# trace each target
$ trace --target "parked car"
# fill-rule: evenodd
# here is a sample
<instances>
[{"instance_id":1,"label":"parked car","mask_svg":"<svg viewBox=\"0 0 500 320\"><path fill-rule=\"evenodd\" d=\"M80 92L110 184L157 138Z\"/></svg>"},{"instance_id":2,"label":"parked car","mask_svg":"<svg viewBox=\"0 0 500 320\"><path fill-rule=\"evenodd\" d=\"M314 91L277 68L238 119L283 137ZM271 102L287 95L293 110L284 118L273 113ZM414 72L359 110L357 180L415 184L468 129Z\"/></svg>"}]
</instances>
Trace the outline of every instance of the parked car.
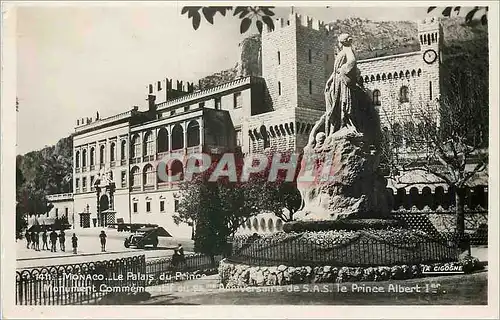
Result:
<instances>
[{"instance_id":1,"label":"parked car","mask_svg":"<svg viewBox=\"0 0 500 320\"><path fill-rule=\"evenodd\" d=\"M124 242L124 247L128 248L133 246L139 248L143 248L146 246L151 245L155 248L158 246L159 240L158 238L162 236L165 237L172 237L164 228L156 226L158 227L144 227L139 229L133 234L126 238Z\"/></svg>"}]
</instances>

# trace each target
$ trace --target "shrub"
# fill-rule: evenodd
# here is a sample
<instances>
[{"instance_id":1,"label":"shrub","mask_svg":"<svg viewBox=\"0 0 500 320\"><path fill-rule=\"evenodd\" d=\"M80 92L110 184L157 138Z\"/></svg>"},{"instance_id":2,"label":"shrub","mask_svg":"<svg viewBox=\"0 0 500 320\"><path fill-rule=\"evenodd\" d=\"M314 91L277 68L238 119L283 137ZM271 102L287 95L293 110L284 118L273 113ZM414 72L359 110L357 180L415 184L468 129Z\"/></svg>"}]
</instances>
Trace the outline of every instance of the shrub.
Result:
<instances>
[{"instance_id":1,"label":"shrub","mask_svg":"<svg viewBox=\"0 0 500 320\"><path fill-rule=\"evenodd\" d=\"M346 230L353 231L365 229L385 229L389 227L404 227L405 225L403 221L390 219L341 219L339 220L308 221L298 221L285 223L283 229L286 232L296 232L315 231Z\"/></svg>"}]
</instances>

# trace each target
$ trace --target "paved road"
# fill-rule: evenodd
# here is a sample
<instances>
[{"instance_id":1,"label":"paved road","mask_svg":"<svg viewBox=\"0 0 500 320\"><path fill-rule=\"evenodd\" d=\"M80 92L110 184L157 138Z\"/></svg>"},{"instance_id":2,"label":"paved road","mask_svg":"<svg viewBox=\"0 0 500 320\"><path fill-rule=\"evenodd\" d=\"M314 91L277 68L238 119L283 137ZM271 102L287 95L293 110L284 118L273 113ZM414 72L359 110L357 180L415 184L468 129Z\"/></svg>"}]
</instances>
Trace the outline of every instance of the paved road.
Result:
<instances>
[{"instance_id":1,"label":"paved road","mask_svg":"<svg viewBox=\"0 0 500 320\"><path fill-rule=\"evenodd\" d=\"M92 261L107 260L131 256L145 254L147 259L163 257L170 257L173 253L173 249L177 243L182 243L187 254L191 248L190 244L191 240L170 238L160 238L158 249L149 248L141 249L129 248L125 248L123 244L124 240L130 233L113 230L106 230L107 237L106 252L101 252L100 244L98 236L100 229L88 229L84 230L76 230L75 233L79 239L78 244L78 254L72 254L71 241L73 230L66 231L66 252L60 250L59 242L57 245L57 252L50 252L50 250L44 250L36 251L32 249L27 249L25 240L18 240L16 244L17 262L16 269L53 265L79 263Z\"/></svg>"}]
</instances>

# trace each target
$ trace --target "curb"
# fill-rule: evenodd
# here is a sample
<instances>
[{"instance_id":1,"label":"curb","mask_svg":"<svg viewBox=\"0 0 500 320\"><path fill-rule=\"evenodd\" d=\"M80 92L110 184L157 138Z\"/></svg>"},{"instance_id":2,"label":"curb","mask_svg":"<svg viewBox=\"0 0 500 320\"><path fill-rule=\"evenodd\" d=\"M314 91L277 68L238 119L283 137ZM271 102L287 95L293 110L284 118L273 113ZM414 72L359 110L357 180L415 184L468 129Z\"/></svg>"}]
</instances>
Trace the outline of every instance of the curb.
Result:
<instances>
[{"instance_id":1,"label":"curb","mask_svg":"<svg viewBox=\"0 0 500 320\"><path fill-rule=\"evenodd\" d=\"M15 260L17 261L40 260L47 259L61 258L70 257L94 256L99 255L114 254L121 253L138 252L135 250L130 250L126 251L112 251L108 252L108 251L104 252L94 253L86 253L73 255L73 254L43 257L25 258L21 258ZM142 250L139 252L143 252L147 250Z\"/></svg>"}]
</instances>

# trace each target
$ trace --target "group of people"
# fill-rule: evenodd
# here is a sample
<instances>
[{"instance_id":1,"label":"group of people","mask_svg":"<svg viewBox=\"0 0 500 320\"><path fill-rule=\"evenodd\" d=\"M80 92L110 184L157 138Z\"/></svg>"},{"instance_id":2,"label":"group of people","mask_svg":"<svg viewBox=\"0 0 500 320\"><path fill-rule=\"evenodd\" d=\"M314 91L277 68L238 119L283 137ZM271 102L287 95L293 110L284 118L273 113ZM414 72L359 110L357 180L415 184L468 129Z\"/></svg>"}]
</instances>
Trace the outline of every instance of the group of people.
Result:
<instances>
[{"instance_id":1,"label":"group of people","mask_svg":"<svg viewBox=\"0 0 500 320\"><path fill-rule=\"evenodd\" d=\"M42 249L40 249L40 232L30 232L27 230L25 234L25 238L27 242L27 249L33 249L36 251L45 250L49 250L48 244L48 240L50 240L50 252L57 252L57 242L59 242L60 250L64 252L66 248L65 246L66 240L66 235L63 229L58 233L53 229L49 234L44 230L41 234L42 245ZM74 233L71 239L72 242L73 252L75 255L77 253L78 239L75 233Z\"/></svg>"}]
</instances>

